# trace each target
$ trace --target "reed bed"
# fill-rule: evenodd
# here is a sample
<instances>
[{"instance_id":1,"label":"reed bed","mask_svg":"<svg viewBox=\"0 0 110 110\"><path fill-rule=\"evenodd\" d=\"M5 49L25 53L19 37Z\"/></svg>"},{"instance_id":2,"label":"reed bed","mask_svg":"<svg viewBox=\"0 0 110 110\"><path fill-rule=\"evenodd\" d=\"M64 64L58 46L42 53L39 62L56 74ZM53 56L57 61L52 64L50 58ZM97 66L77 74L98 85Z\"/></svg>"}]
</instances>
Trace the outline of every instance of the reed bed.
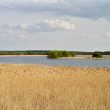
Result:
<instances>
[{"instance_id":1,"label":"reed bed","mask_svg":"<svg viewBox=\"0 0 110 110\"><path fill-rule=\"evenodd\" d=\"M70 67L58 66L54 67L39 65L21 65L1 64L0 67L0 110L110 110L110 68L98 68Z\"/></svg>"}]
</instances>

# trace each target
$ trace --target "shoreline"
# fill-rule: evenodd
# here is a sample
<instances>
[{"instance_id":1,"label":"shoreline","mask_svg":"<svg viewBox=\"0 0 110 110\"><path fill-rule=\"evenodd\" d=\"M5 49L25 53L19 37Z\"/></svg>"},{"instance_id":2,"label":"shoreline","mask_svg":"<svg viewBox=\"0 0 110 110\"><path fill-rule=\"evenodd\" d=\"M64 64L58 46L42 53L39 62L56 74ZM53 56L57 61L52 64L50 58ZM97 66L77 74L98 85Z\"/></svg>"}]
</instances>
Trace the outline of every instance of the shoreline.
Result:
<instances>
[{"instance_id":1,"label":"shoreline","mask_svg":"<svg viewBox=\"0 0 110 110\"><path fill-rule=\"evenodd\" d=\"M92 58L92 56L90 55L76 55L76 57L66 57L56 58L59 60L63 60L61 59L65 60L69 60L67 59L74 60L110 60L110 55L104 55L104 57L102 58ZM25 56L23 57L28 56L31 57L29 56L37 57L41 57L39 56L44 57L46 57L48 55L0 55L0 57L13 57L22 56L20 57Z\"/></svg>"},{"instance_id":2,"label":"shoreline","mask_svg":"<svg viewBox=\"0 0 110 110\"><path fill-rule=\"evenodd\" d=\"M12 63L14 64L8 63L9 64L4 63L0 63L0 66L19 66L17 67L21 66L34 67L43 67L47 68L45 67L50 68L69 68L82 69L95 69L95 70L99 69L97 70L102 69L100 70L106 69L110 69L110 67L105 67L107 66L103 67L105 66L96 66L98 67L94 66L73 66L59 65L54 65L52 66L44 64L16 64Z\"/></svg>"},{"instance_id":3,"label":"shoreline","mask_svg":"<svg viewBox=\"0 0 110 110\"><path fill-rule=\"evenodd\" d=\"M7 57L20 56L48 56L46 55L0 55L0 57L4 56L2 57Z\"/></svg>"},{"instance_id":4,"label":"shoreline","mask_svg":"<svg viewBox=\"0 0 110 110\"><path fill-rule=\"evenodd\" d=\"M92 58L92 55L76 55L76 57L63 57L58 59L67 59L80 60L110 60L110 55L105 55L101 58Z\"/></svg>"}]
</instances>

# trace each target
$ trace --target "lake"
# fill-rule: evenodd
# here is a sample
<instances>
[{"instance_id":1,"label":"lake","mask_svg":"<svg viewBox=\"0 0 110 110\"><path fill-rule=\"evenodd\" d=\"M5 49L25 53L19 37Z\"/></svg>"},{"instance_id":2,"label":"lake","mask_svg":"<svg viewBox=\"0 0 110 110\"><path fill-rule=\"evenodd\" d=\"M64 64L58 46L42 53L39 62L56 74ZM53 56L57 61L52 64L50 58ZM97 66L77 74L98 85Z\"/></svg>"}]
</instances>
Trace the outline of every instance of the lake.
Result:
<instances>
[{"instance_id":1,"label":"lake","mask_svg":"<svg viewBox=\"0 0 110 110\"><path fill-rule=\"evenodd\" d=\"M49 59L45 56L0 56L0 63L3 64L40 64L52 66L60 65L69 66L78 66L93 67L110 67L110 60L80 60L76 59L78 60L72 59Z\"/></svg>"}]
</instances>

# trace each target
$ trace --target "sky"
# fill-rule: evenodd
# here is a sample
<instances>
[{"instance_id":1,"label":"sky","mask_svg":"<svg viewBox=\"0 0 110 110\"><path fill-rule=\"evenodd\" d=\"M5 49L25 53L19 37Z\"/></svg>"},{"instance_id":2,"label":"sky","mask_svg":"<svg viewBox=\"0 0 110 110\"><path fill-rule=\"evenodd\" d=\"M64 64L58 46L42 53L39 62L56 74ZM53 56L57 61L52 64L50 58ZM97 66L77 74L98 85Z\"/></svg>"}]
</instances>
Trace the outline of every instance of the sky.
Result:
<instances>
[{"instance_id":1,"label":"sky","mask_svg":"<svg viewBox=\"0 0 110 110\"><path fill-rule=\"evenodd\" d=\"M17 0L0 0L0 50L56 50L54 49L60 50L64 50L85 51L110 51L110 0Z\"/></svg>"}]
</instances>

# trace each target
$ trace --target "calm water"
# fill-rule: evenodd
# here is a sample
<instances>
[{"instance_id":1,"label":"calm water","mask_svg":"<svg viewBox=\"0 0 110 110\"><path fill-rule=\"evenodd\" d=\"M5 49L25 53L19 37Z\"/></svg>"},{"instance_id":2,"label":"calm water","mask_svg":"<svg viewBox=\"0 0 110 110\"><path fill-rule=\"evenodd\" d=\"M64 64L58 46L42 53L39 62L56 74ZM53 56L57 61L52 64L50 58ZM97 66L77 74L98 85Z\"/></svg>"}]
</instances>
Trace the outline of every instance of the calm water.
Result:
<instances>
[{"instance_id":1,"label":"calm water","mask_svg":"<svg viewBox=\"0 0 110 110\"><path fill-rule=\"evenodd\" d=\"M87 66L102 67L110 67L110 60L81 60L65 59L48 59L47 57L41 56L9 56L7 57L3 56L1 57L0 58L0 63L3 64L43 64L52 66L57 65L73 66Z\"/></svg>"}]
</instances>

